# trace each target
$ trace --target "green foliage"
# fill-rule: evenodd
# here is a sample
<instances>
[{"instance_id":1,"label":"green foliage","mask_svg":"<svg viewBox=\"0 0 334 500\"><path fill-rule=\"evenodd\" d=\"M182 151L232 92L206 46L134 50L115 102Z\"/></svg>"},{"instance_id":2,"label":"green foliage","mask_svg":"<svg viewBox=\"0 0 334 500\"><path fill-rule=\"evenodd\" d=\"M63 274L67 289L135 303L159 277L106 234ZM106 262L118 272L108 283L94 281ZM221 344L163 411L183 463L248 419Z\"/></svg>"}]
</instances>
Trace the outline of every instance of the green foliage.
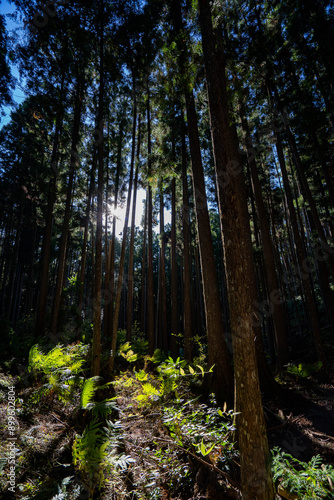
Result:
<instances>
[{"instance_id":1,"label":"green foliage","mask_svg":"<svg viewBox=\"0 0 334 500\"><path fill-rule=\"evenodd\" d=\"M93 417L99 417L105 419L109 414L118 409L116 403L115 398L110 398L103 401L97 402L93 401L94 396L97 390L101 390L105 389L109 387L110 383L103 385L97 385L101 377L92 377L85 380L82 388L80 400L81 408L88 410L92 412Z\"/></svg>"},{"instance_id":2,"label":"green foliage","mask_svg":"<svg viewBox=\"0 0 334 500\"><path fill-rule=\"evenodd\" d=\"M148 341L144 339L144 335L139 331L137 326L135 324L131 343L129 342L121 343L119 347L119 355L123 357L126 361L130 363L134 363L140 360L147 358L148 345ZM118 331L118 337L122 335L122 331Z\"/></svg>"},{"instance_id":3,"label":"green foliage","mask_svg":"<svg viewBox=\"0 0 334 500\"><path fill-rule=\"evenodd\" d=\"M68 346L57 345L46 354L43 353L38 345L34 345L29 352L29 370L36 373L41 372L45 374L51 373L60 368L68 368L71 372L76 374L82 371L85 360L84 356L87 354L88 347L79 343Z\"/></svg>"},{"instance_id":4,"label":"green foliage","mask_svg":"<svg viewBox=\"0 0 334 500\"><path fill-rule=\"evenodd\" d=\"M28 370L32 372L37 380L41 377L46 382L39 391L35 393L34 398L39 399L42 395L51 394L56 394L61 401L65 402L70 400L75 389L84 383L82 375L89 346L79 343L66 346L58 345L45 354L41 351L39 346L35 345L30 349Z\"/></svg>"},{"instance_id":5,"label":"green foliage","mask_svg":"<svg viewBox=\"0 0 334 500\"><path fill-rule=\"evenodd\" d=\"M122 427L119 421L113 422L107 421L105 426L103 427L102 421L95 417L86 427L82 435L76 435L73 445L72 450L73 463L77 472L79 472L86 486L90 493L90 498L92 498L95 490L102 488L106 476L117 478L120 471L122 472L126 470L130 463L134 462L133 457L117 452L122 442L121 433Z\"/></svg>"},{"instance_id":6,"label":"green foliage","mask_svg":"<svg viewBox=\"0 0 334 500\"><path fill-rule=\"evenodd\" d=\"M155 349L153 356L149 358L153 363L157 364L161 364L166 358L165 354L159 349Z\"/></svg>"},{"instance_id":7,"label":"green foliage","mask_svg":"<svg viewBox=\"0 0 334 500\"><path fill-rule=\"evenodd\" d=\"M82 435L76 435L72 449L73 463L76 469L80 474L84 482L92 497L96 488L101 489L104 483L106 474L117 474L119 470L124 471L132 460L131 457L118 453L118 448L121 443L121 433L122 427L119 422L112 422L106 419L113 411L118 410L116 403L116 398L111 398L96 402L93 400L97 391L107 389L110 384L98 385L101 377L92 377L84 381L81 393L80 403L82 409L89 410L92 415L92 419L84 430Z\"/></svg>"},{"instance_id":8,"label":"green foliage","mask_svg":"<svg viewBox=\"0 0 334 500\"><path fill-rule=\"evenodd\" d=\"M140 370L140 371L135 373L136 379L141 382L147 381L148 377L148 374L144 371L146 370Z\"/></svg>"},{"instance_id":9,"label":"green foliage","mask_svg":"<svg viewBox=\"0 0 334 500\"><path fill-rule=\"evenodd\" d=\"M83 409L87 408L88 404L92 402L94 396L97 389L97 384L100 379L100 377L92 377L90 378L85 380L85 381L82 388L80 400L80 404Z\"/></svg>"},{"instance_id":10,"label":"green foliage","mask_svg":"<svg viewBox=\"0 0 334 500\"><path fill-rule=\"evenodd\" d=\"M155 402L159 401L160 398L162 394L160 390L155 387L150 383L147 382L142 385L142 393L137 396L136 398L138 402L140 407L146 406Z\"/></svg>"},{"instance_id":11,"label":"green foliage","mask_svg":"<svg viewBox=\"0 0 334 500\"><path fill-rule=\"evenodd\" d=\"M197 405L195 400L188 400L178 408L174 405L164 408L163 421L164 425L169 429L171 435L179 445L195 452L202 456L209 456L211 463L228 470L230 461L238 455L230 438L232 433L235 429L233 425L233 411L223 411L217 407L213 399L213 406L210 407L204 404Z\"/></svg>"},{"instance_id":12,"label":"green foliage","mask_svg":"<svg viewBox=\"0 0 334 500\"><path fill-rule=\"evenodd\" d=\"M131 346L130 342L125 342L127 343L122 344L119 349L119 353L124 359L130 363L136 362L138 358L138 354L134 352Z\"/></svg>"},{"instance_id":13,"label":"green foliage","mask_svg":"<svg viewBox=\"0 0 334 500\"><path fill-rule=\"evenodd\" d=\"M96 417L94 418L85 429L82 435L78 435L75 437L72 449L73 463L77 471L81 473L84 480L90 485L90 488L93 492L96 484L99 488L102 486L104 479L101 464L106 460L107 454L106 450L108 443L105 432L101 428L101 424Z\"/></svg>"},{"instance_id":14,"label":"green foliage","mask_svg":"<svg viewBox=\"0 0 334 500\"><path fill-rule=\"evenodd\" d=\"M288 454L284 452L276 446L272 451L272 468L274 481L279 481L282 487L292 493L296 494L302 499L334 498L333 488L334 480L334 467L322 464L320 455L314 456L308 463L302 462Z\"/></svg>"},{"instance_id":15,"label":"green foliage","mask_svg":"<svg viewBox=\"0 0 334 500\"><path fill-rule=\"evenodd\" d=\"M319 372L322 368L322 362L320 361L316 361L318 362L312 364L300 363L298 365L294 364L289 364L286 366L287 370L288 373L292 374L298 376L296 377L306 378L315 373Z\"/></svg>"},{"instance_id":16,"label":"green foliage","mask_svg":"<svg viewBox=\"0 0 334 500\"><path fill-rule=\"evenodd\" d=\"M148 379L148 375L143 369L136 373L136 380L142 382L140 393L136 397L140 407L156 404L160 399L166 400L170 397L180 400L180 393L182 384L186 384L186 381L196 380L205 376L204 368L200 365L196 365L195 369L184 360L179 357L174 361L172 357L169 357L157 366L158 377L150 376L151 383ZM147 358L152 360L152 356Z\"/></svg>"},{"instance_id":17,"label":"green foliage","mask_svg":"<svg viewBox=\"0 0 334 500\"><path fill-rule=\"evenodd\" d=\"M193 382L204 377L205 373L211 373L213 369L213 366L206 372L203 366L198 364L194 365L188 365L187 361L178 357L175 361L170 357L169 357L157 367L162 382L161 387L162 394L165 396L175 392L177 398L178 397L177 392L178 387L181 380L185 381L189 377Z\"/></svg>"}]
</instances>

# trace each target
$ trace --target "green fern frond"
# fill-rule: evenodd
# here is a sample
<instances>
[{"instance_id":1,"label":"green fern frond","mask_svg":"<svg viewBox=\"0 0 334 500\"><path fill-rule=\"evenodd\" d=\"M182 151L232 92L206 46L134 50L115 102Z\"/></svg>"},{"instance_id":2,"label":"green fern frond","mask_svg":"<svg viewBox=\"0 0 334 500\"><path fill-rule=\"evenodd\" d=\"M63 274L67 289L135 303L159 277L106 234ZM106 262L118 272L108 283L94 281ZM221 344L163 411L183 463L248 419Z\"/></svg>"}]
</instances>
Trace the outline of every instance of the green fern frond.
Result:
<instances>
[{"instance_id":1,"label":"green fern frond","mask_svg":"<svg viewBox=\"0 0 334 500\"><path fill-rule=\"evenodd\" d=\"M66 354L62 345L58 345L47 353L44 358L42 368L45 373L50 373L50 372L62 367L70 365L70 357Z\"/></svg>"},{"instance_id":2,"label":"green fern frond","mask_svg":"<svg viewBox=\"0 0 334 500\"><path fill-rule=\"evenodd\" d=\"M37 344L33 346L32 346L29 352L29 360L28 367L29 371L35 370L39 370L42 364L43 360L43 353L41 352L38 344Z\"/></svg>"},{"instance_id":3,"label":"green fern frond","mask_svg":"<svg viewBox=\"0 0 334 500\"><path fill-rule=\"evenodd\" d=\"M91 403L87 405L87 409L91 409L92 411L93 416L99 417L103 419L104 419L111 413L115 410L117 411L118 409L115 399L116 398L111 398L113 399L106 400L102 402L92 403Z\"/></svg>"},{"instance_id":4,"label":"green fern frond","mask_svg":"<svg viewBox=\"0 0 334 500\"><path fill-rule=\"evenodd\" d=\"M77 374L81 372L83 368L84 362L85 364L85 359L80 359L71 363L70 369L73 374Z\"/></svg>"},{"instance_id":5,"label":"green fern frond","mask_svg":"<svg viewBox=\"0 0 334 500\"><path fill-rule=\"evenodd\" d=\"M91 404L96 391L98 387L97 385L99 380L100 380L100 377L92 377L90 378L85 380L82 390L81 395L81 407L85 409L86 409L88 404Z\"/></svg>"}]
</instances>

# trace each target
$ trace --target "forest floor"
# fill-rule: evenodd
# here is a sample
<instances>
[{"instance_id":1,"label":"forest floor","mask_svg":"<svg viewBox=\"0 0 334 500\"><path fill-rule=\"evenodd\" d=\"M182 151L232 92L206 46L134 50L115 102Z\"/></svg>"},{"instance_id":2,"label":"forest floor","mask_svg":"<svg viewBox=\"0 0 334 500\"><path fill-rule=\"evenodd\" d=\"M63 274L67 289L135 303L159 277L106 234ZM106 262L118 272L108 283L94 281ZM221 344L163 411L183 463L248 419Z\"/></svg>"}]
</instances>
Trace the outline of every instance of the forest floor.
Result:
<instances>
[{"instance_id":1,"label":"forest floor","mask_svg":"<svg viewBox=\"0 0 334 500\"><path fill-rule=\"evenodd\" d=\"M82 436L89 421L88 412L80 409L80 396L77 392L69 403L61 402L53 392L38 399L33 396L43 383L32 380L30 375L23 377L0 368L0 471L0 499L34 499L38 500L89 499L91 494L100 499L151 499L198 500L240 498L238 455L229 442L233 430L230 413L224 407L223 415L212 402L200 395L199 385L184 385L179 394L176 390L167 399L159 393L156 376L127 368L118 374L113 385L103 391L103 398L111 398L116 407L109 418L113 423L114 447L109 455L109 462L102 467L89 466L89 457L79 459L74 467L72 450L76 435ZM277 447L301 461L308 462L316 455L320 455L322 467L326 464L334 464L334 384L320 381L315 374L303 378L284 372L278 380L283 392L279 395L265 396L263 401L270 448ZM15 496L8 491L8 464L5 457L8 453L8 401L6 393L15 386L16 426L15 436L16 460ZM226 441L222 441L209 422L216 422L219 415L225 418ZM206 433L219 444L210 453L206 440L196 440L193 434ZM285 498L304 498L286 494ZM222 458L225 445L225 462Z\"/></svg>"}]
</instances>

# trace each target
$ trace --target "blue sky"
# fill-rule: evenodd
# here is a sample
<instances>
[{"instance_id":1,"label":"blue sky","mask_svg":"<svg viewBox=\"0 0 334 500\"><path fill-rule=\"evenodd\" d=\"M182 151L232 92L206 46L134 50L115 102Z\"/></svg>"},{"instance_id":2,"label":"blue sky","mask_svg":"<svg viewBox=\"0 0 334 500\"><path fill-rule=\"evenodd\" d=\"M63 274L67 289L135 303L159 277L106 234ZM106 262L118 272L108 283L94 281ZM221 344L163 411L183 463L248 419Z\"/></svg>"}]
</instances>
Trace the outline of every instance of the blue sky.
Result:
<instances>
[{"instance_id":1,"label":"blue sky","mask_svg":"<svg viewBox=\"0 0 334 500\"><path fill-rule=\"evenodd\" d=\"M0 13L5 16L6 28L9 36L18 35L20 34L20 28L21 24L17 21L10 19L9 14L15 13L15 5L3 0L0 3ZM20 104L24 100L25 96L20 88L19 81L19 76L17 67L13 64L11 68L12 75L18 80L16 85L12 92L13 99L15 103ZM10 112L12 107L6 105L3 109L5 116L0 116L0 128L4 125L9 122L10 118Z\"/></svg>"}]
</instances>

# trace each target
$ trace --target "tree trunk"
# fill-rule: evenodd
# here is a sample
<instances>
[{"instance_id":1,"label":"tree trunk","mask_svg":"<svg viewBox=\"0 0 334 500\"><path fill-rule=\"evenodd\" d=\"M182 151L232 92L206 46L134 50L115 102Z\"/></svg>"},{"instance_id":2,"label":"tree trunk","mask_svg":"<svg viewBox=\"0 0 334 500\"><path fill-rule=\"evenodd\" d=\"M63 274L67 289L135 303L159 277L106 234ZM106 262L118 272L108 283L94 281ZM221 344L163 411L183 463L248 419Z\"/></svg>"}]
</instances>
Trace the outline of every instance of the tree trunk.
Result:
<instances>
[{"instance_id":1,"label":"tree trunk","mask_svg":"<svg viewBox=\"0 0 334 500\"><path fill-rule=\"evenodd\" d=\"M332 276L334 276L334 265L333 252L332 248L328 245L324 229L321 223L315 203L305 174L303 168L294 137L287 123L286 124L286 129L288 140L293 156L299 178L305 198L309 206L314 225L318 233L320 243L323 249L324 257L327 265ZM286 123L286 116L285 121Z\"/></svg>"},{"instance_id":2,"label":"tree trunk","mask_svg":"<svg viewBox=\"0 0 334 500\"><path fill-rule=\"evenodd\" d=\"M155 345L154 320L154 296L153 273L153 215L152 192L152 188L149 182L147 200L148 205L147 210L148 244L147 277L147 331L149 346L149 354L153 356ZM151 174L151 129L150 106L150 100L149 87L147 90L148 94L147 103L147 125L148 169L148 178Z\"/></svg>"},{"instance_id":3,"label":"tree trunk","mask_svg":"<svg viewBox=\"0 0 334 500\"><path fill-rule=\"evenodd\" d=\"M126 246L129 215L130 210L134 168L135 152L135 139L136 131L137 113L136 90L134 85L133 91L134 95L133 104L133 117L132 140L130 171L126 209L123 231L121 252L117 285L115 300L115 306L113 320L111 347L111 354L109 360L109 371L111 375L113 373L114 363L116 354L117 336L121 299L123 284L124 267Z\"/></svg>"},{"instance_id":4,"label":"tree trunk","mask_svg":"<svg viewBox=\"0 0 334 500\"><path fill-rule=\"evenodd\" d=\"M196 217L202 273L208 349L208 361L210 366L214 366L214 373L210 381L211 389L216 395L218 402L232 402L233 375L228 352L225 340L219 290L208 209L200 145L194 96L190 86L185 84L184 89L186 104L190 150L191 156ZM181 34L183 25L179 0L173 0L172 5L176 34ZM184 58L185 54L183 45L179 61L181 74L187 74Z\"/></svg>"},{"instance_id":5,"label":"tree trunk","mask_svg":"<svg viewBox=\"0 0 334 500\"><path fill-rule=\"evenodd\" d=\"M146 197L145 204L144 224L143 237L142 262L141 288L140 309L140 323L142 332L146 333L146 296L147 298L146 289L146 253L147 221L147 199Z\"/></svg>"},{"instance_id":6,"label":"tree trunk","mask_svg":"<svg viewBox=\"0 0 334 500\"><path fill-rule=\"evenodd\" d=\"M128 289L127 312L127 329L126 340L129 341L131 340L132 327L133 321L133 302L134 280L134 238L135 222L136 210L137 190L138 182L139 166L140 144L141 139L140 134L140 115L139 117L138 124L137 159L136 167L135 172L133 201L132 208L131 228L130 241L129 255L128 274Z\"/></svg>"},{"instance_id":7,"label":"tree trunk","mask_svg":"<svg viewBox=\"0 0 334 500\"><path fill-rule=\"evenodd\" d=\"M52 314L51 331L51 335L56 335L57 331L59 310L64 280L65 259L66 255L68 239L69 225L71 213L71 208L73 188L74 178L78 165L78 152L77 150L80 138L80 129L84 87L83 77L78 74L78 79L77 83L74 107L74 118L72 134L71 154L70 161L66 200L61 239L58 260L58 266Z\"/></svg>"},{"instance_id":8,"label":"tree trunk","mask_svg":"<svg viewBox=\"0 0 334 500\"><path fill-rule=\"evenodd\" d=\"M278 363L280 368L286 364L289 358L288 347L288 341L286 333L286 328L282 303L283 299L280 292L280 289L275 267L275 261L267 214L265 207L254 154L250 133L243 104L240 101L240 108L242 123L246 136L246 142L248 162L250 168L252 188L254 192L255 199L261 234L266 275L267 279L270 299L269 306L272 314L277 353Z\"/></svg>"},{"instance_id":9,"label":"tree trunk","mask_svg":"<svg viewBox=\"0 0 334 500\"><path fill-rule=\"evenodd\" d=\"M166 247L164 225L164 206L163 195L162 180L160 183L160 250L160 266L159 279L160 301L160 305L159 309L160 313L159 323L161 327L160 331L160 335L164 352L167 357L168 354L168 336L167 313L167 301L166 278L166 272L165 268L166 264L165 259L165 251Z\"/></svg>"},{"instance_id":10,"label":"tree trunk","mask_svg":"<svg viewBox=\"0 0 334 500\"><path fill-rule=\"evenodd\" d=\"M48 293L51 241L53 221L53 212L57 189L56 184L58 172L58 167L59 145L62 127L63 117L64 112L63 108L64 92L64 84L65 78L62 74L61 88L60 89L59 104L57 112L55 130L51 160L51 167L52 171L49 183L49 189L46 222L42 245L41 260L41 270L39 296L38 301L36 319L36 332L38 336L44 335L46 310Z\"/></svg>"},{"instance_id":11,"label":"tree trunk","mask_svg":"<svg viewBox=\"0 0 334 500\"><path fill-rule=\"evenodd\" d=\"M262 406L257 367L254 331L254 301L255 279L246 191L238 148L230 123L225 75L225 65L221 68L215 45L209 0L199 0L199 10L203 49L209 100L210 121L217 182L217 187L225 257L234 361L235 391L235 411L240 413L236 416L238 439L241 456L241 478L243 499L248 500L252 499L265 500L274 499L274 491L269 462L269 452Z\"/></svg>"},{"instance_id":12,"label":"tree trunk","mask_svg":"<svg viewBox=\"0 0 334 500\"><path fill-rule=\"evenodd\" d=\"M191 299L191 263L190 240L190 221L189 210L190 212L187 170L187 165L185 133L185 126L183 112L181 110L182 129L181 133L182 149L182 181L183 197L182 216L183 238L183 312L184 346L184 356L187 361L192 361L194 349L192 326Z\"/></svg>"},{"instance_id":13,"label":"tree trunk","mask_svg":"<svg viewBox=\"0 0 334 500\"><path fill-rule=\"evenodd\" d=\"M176 358L178 355L178 349L177 336L179 332L178 329L178 268L177 263L176 240L176 180L173 176L171 185L172 193L171 228L171 340L170 345L172 357ZM188 240L188 248L189 246L189 238Z\"/></svg>"},{"instance_id":14,"label":"tree trunk","mask_svg":"<svg viewBox=\"0 0 334 500\"><path fill-rule=\"evenodd\" d=\"M84 235L83 240L80 266L78 275L79 275L78 294L77 307L78 327L77 336L79 341L81 334L82 313L85 317L85 311L83 311L84 301L84 288L86 268L87 252L87 245L89 229L89 218L91 207L91 202L94 189L94 176L96 169L97 156L95 150L95 145L94 147L91 171L88 192L84 223Z\"/></svg>"},{"instance_id":15,"label":"tree trunk","mask_svg":"<svg viewBox=\"0 0 334 500\"><path fill-rule=\"evenodd\" d=\"M104 5L103 0L100 5L100 45L99 50L100 54L99 75L100 81L99 85L98 108L98 116L97 121L100 135L97 146L98 162L97 210L95 251L95 275L94 286L93 309L93 330L92 353L92 376L100 376L101 339L101 316L102 294L102 250L103 216L103 194L104 172L104 92Z\"/></svg>"}]
</instances>

